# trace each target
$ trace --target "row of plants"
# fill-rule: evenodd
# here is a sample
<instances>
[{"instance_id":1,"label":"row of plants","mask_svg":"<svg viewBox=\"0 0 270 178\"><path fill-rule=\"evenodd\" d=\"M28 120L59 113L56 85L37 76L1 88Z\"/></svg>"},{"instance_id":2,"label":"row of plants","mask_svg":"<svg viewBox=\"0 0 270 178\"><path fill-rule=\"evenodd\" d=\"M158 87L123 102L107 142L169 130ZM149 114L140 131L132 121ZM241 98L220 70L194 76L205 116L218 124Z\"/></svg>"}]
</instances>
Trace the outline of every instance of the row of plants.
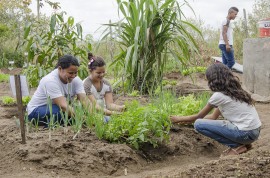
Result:
<instances>
[{"instance_id":1,"label":"row of plants","mask_svg":"<svg viewBox=\"0 0 270 178\"><path fill-rule=\"evenodd\" d=\"M207 68L206 67L198 66L193 66L195 67L190 67L186 69L182 70L182 75L186 76L189 75L193 73L205 73L205 72Z\"/></svg>"},{"instance_id":2,"label":"row of plants","mask_svg":"<svg viewBox=\"0 0 270 178\"><path fill-rule=\"evenodd\" d=\"M2 96L0 99L2 105L7 106L14 106L17 102L15 98L8 96ZM23 106L26 106L29 102L31 98L30 96L23 96L22 99Z\"/></svg>"},{"instance_id":3,"label":"row of plants","mask_svg":"<svg viewBox=\"0 0 270 178\"><path fill-rule=\"evenodd\" d=\"M76 138L85 127L89 130L95 132L97 137L100 139L105 139L114 143L125 143L139 150L141 146L146 143L150 143L155 147L161 143L169 141L169 132L172 124L168 117L171 115L188 115L197 113L206 103L209 98L209 94L205 93L201 95L195 96L193 93L187 96L183 96L178 98L170 92L166 92L158 97L151 100L151 102L146 105L142 105L136 100L131 101L133 102L126 103L126 109L123 113L111 116L111 118L108 123L104 122L104 115L97 111L90 112L83 107L80 103L74 101L73 105L75 116L70 119L65 112L62 115L64 119L61 124L65 125L64 130L69 124L74 133L74 138ZM53 122L52 118L48 126L50 131L50 132L57 128L62 128L59 122ZM28 126L33 127L28 121ZM39 128L36 124L34 127Z\"/></svg>"}]
</instances>

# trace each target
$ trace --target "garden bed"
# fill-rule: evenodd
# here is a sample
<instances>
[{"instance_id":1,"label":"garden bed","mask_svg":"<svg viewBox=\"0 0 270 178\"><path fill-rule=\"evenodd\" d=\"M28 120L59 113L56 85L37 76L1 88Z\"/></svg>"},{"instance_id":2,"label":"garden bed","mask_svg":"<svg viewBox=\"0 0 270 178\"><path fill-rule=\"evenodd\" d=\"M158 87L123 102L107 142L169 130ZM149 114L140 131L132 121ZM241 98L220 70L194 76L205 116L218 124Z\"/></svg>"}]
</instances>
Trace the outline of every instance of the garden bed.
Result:
<instances>
[{"instance_id":1,"label":"garden bed","mask_svg":"<svg viewBox=\"0 0 270 178\"><path fill-rule=\"evenodd\" d=\"M98 139L94 133L84 127L74 140L74 134L70 126L65 132L62 127L52 132L49 140L49 129L37 128L27 129L27 145L20 144L21 137L18 125L13 115L15 115L16 107L0 107L0 156L1 160L0 165L0 177L108 177L126 176L127 177L160 177L164 176L187 177L270 177L270 155L269 150L270 133L269 108L270 104L261 104L257 103L256 107L263 123L260 139L254 145L254 149L244 154L237 156L231 156L220 159L219 156L225 147L195 132L191 126L181 126L173 127L170 132L170 139L168 143L164 143L155 148L150 144L143 144L141 148L137 150L125 144L108 143L108 141ZM176 89L179 88L189 91L189 86L193 86L198 89L202 86L207 86L206 80L201 80L194 85L188 78L183 78L177 85ZM147 97L139 97L119 96L116 102L121 103L135 99L145 104L149 101ZM0 90L5 94L3 91L9 92L3 84L0 84Z\"/></svg>"}]
</instances>

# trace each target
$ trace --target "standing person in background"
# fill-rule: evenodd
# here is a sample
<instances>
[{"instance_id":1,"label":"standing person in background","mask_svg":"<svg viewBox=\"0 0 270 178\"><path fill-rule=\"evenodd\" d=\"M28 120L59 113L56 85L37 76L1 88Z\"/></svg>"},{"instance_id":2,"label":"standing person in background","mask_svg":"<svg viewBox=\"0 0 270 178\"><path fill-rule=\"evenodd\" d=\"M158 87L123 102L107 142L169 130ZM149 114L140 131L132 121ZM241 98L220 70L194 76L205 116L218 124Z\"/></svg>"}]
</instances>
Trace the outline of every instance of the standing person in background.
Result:
<instances>
[{"instance_id":1,"label":"standing person in background","mask_svg":"<svg viewBox=\"0 0 270 178\"><path fill-rule=\"evenodd\" d=\"M79 64L78 60L73 56L69 55L65 55L60 58L54 70L45 76L41 79L38 87L30 101L27 106L28 116L29 121L33 120L40 125L48 126L48 123L52 123L51 119L55 120L52 122L57 122L63 125L63 120L61 112L68 111L68 115L71 116L74 114L73 109L69 104L68 101L70 101L76 96L79 101L86 107L90 110L91 108L91 102L87 98L84 89L82 80L77 76ZM50 99L52 103L52 111L49 110L50 105L48 102ZM53 116L53 118L50 117Z\"/></svg>"},{"instance_id":2,"label":"standing person in background","mask_svg":"<svg viewBox=\"0 0 270 178\"><path fill-rule=\"evenodd\" d=\"M225 150L222 156L231 155L237 155L245 152L251 148L251 143L258 139L260 132L261 122L251 97L241 86L239 80L231 71L228 67L220 63L216 63L209 67L206 72L206 76L210 90L214 92L205 107L197 114L189 116L171 116L170 118L173 123L190 123L195 122L194 127L198 132L219 142L220 143L229 147L229 149ZM220 115L224 116L224 120L217 120ZM213 110L213 114L207 115L211 110Z\"/></svg>"},{"instance_id":3,"label":"standing person in background","mask_svg":"<svg viewBox=\"0 0 270 178\"><path fill-rule=\"evenodd\" d=\"M222 21L222 23L220 32L219 49L221 50L222 54L222 59L223 63L231 69L235 63L234 55L233 42L233 28L231 23L232 22L230 21L235 19L237 15L239 10L235 7L231 7L228 12L227 18Z\"/></svg>"},{"instance_id":4,"label":"standing person in background","mask_svg":"<svg viewBox=\"0 0 270 178\"><path fill-rule=\"evenodd\" d=\"M92 53L88 53L88 57L89 61L88 66L89 72L89 76L83 81L86 94L91 101L92 103L96 104L96 108L99 110L103 110L105 115L105 121L107 123L110 118L106 116L109 116L115 113L114 111L120 112L124 110L125 109L125 105L118 105L113 103L113 101L112 88L110 84L104 77L106 69L105 68L105 61L100 57L93 56L93 54Z\"/></svg>"}]
</instances>

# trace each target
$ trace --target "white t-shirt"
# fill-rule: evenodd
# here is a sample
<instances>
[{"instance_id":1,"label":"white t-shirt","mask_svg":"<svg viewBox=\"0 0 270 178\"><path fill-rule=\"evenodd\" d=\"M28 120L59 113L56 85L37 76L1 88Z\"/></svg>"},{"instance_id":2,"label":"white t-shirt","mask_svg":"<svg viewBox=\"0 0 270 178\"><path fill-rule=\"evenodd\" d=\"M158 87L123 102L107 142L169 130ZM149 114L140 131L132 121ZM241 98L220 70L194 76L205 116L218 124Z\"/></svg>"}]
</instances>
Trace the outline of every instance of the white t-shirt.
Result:
<instances>
[{"instance_id":1,"label":"white t-shirt","mask_svg":"<svg viewBox=\"0 0 270 178\"><path fill-rule=\"evenodd\" d=\"M233 45L233 25L226 17L226 19L222 21L222 23L220 31L220 37L219 44L226 44L223 38L222 32L223 30L223 26L228 26L227 35L229 45Z\"/></svg>"},{"instance_id":2,"label":"white t-shirt","mask_svg":"<svg viewBox=\"0 0 270 178\"><path fill-rule=\"evenodd\" d=\"M215 92L211 97L208 102L210 104L218 108L224 118L230 121L235 125L237 126L239 130L251 130L259 128L261 126L261 122L259 118L258 114L254 106L252 105L248 105L247 103L243 102L237 101L226 95L220 92Z\"/></svg>"},{"instance_id":3,"label":"white t-shirt","mask_svg":"<svg viewBox=\"0 0 270 178\"><path fill-rule=\"evenodd\" d=\"M29 115L36 107L42 106L47 104L47 98L54 99L63 96L67 99L68 96L71 101L74 97L74 96L81 93L85 93L83 86L82 80L78 77L74 78L71 83L66 84L62 83L62 82L59 77L58 69L56 69L41 79L38 87L30 101L27 106L27 110Z\"/></svg>"}]
</instances>

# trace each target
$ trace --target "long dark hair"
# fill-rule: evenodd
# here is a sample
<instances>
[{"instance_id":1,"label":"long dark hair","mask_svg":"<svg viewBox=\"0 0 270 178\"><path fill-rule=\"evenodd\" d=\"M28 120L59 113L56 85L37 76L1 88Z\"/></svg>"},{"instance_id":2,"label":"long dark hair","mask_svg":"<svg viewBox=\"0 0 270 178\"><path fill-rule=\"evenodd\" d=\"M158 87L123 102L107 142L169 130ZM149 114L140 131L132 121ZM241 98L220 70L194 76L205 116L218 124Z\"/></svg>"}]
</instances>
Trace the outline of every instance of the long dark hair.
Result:
<instances>
[{"instance_id":1,"label":"long dark hair","mask_svg":"<svg viewBox=\"0 0 270 178\"><path fill-rule=\"evenodd\" d=\"M236 101L245 102L250 105L253 105L254 103L250 95L244 90L242 88L238 77L234 76L230 69L228 67L221 63L216 63L212 65L206 70L206 77L208 81L208 85L210 89L214 92L220 92L236 100Z\"/></svg>"},{"instance_id":2,"label":"long dark hair","mask_svg":"<svg viewBox=\"0 0 270 178\"><path fill-rule=\"evenodd\" d=\"M71 65L77 66L79 67L80 65L78 61L74 56L70 55L65 55L59 58L57 63L55 67L56 68L60 67L59 66L63 69L69 68Z\"/></svg>"},{"instance_id":3,"label":"long dark hair","mask_svg":"<svg viewBox=\"0 0 270 178\"><path fill-rule=\"evenodd\" d=\"M105 60L104 62L103 58L94 56L92 53L88 53L88 57L89 61L88 65L88 69L92 70L91 71L96 69L98 67L102 67L106 65Z\"/></svg>"}]
</instances>

